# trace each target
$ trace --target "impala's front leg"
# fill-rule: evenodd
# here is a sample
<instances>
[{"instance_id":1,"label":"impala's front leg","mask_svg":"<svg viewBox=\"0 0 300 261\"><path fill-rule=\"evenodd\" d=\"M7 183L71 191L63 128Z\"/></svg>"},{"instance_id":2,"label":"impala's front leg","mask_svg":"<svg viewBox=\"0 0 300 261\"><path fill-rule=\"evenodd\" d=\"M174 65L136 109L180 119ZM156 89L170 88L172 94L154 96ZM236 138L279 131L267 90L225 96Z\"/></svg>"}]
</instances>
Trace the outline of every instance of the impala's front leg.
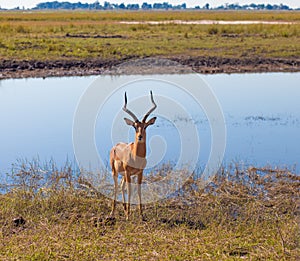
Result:
<instances>
[{"instance_id":1,"label":"impala's front leg","mask_svg":"<svg viewBox=\"0 0 300 261\"><path fill-rule=\"evenodd\" d=\"M127 184L127 192L128 196L127 209L127 213L126 220L129 220L130 211L130 207L131 193L131 180L130 173L127 171L125 171L125 180Z\"/></svg>"},{"instance_id":2,"label":"impala's front leg","mask_svg":"<svg viewBox=\"0 0 300 261\"><path fill-rule=\"evenodd\" d=\"M142 171L138 174L137 187L138 194L139 206L139 210L141 218L144 220L142 210L142 206L141 191L141 187L143 175L143 171Z\"/></svg>"}]
</instances>

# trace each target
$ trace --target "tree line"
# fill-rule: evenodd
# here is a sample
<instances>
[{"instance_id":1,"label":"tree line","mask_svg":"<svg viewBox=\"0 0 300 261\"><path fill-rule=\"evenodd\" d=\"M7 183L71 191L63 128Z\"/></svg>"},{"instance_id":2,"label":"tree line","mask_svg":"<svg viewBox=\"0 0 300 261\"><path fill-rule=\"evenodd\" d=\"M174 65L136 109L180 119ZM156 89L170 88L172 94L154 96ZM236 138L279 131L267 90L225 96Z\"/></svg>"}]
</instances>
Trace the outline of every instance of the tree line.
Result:
<instances>
[{"instance_id":1,"label":"tree line","mask_svg":"<svg viewBox=\"0 0 300 261\"><path fill-rule=\"evenodd\" d=\"M49 2L43 2L36 5L32 10L58 9L73 10L79 9L88 10L112 10L114 9L127 10L182 10L187 9L186 3L175 5L170 4L167 2L150 4L146 2L142 4L123 4L125 3L117 4L112 3L105 1L102 5L97 1L91 4L78 2L76 3L53 1ZM200 6L196 6L188 9L202 9L209 10L209 9L216 10L300 10L300 8L296 9L293 9L286 5L282 4L279 5L275 4L251 4L239 5L238 3L234 4L226 4L216 7L211 7L209 3L204 4L206 5ZM21 7L17 7L13 9L21 9Z\"/></svg>"}]
</instances>

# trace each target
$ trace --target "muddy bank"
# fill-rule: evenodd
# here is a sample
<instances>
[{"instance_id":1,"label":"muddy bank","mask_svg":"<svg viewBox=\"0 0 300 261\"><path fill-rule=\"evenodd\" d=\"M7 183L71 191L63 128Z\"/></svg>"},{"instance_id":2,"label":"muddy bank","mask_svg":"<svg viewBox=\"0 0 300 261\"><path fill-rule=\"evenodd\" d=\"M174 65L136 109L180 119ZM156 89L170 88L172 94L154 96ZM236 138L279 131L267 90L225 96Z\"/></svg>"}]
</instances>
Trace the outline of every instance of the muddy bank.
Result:
<instances>
[{"instance_id":1,"label":"muddy bank","mask_svg":"<svg viewBox=\"0 0 300 261\"><path fill-rule=\"evenodd\" d=\"M15 78L40 77L69 76L82 76L93 75L116 74L145 74L168 73L186 73L195 72L207 74L218 73L233 73L256 72L300 72L300 59L284 59L276 58L272 59L256 58L247 58L243 59L231 58L207 57L189 57L184 56L180 57L169 57L168 59L156 57L140 59L129 57L122 59L95 59L85 60L39 61L30 61L22 60L18 61L0 60L0 79Z\"/></svg>"}]
</instances>

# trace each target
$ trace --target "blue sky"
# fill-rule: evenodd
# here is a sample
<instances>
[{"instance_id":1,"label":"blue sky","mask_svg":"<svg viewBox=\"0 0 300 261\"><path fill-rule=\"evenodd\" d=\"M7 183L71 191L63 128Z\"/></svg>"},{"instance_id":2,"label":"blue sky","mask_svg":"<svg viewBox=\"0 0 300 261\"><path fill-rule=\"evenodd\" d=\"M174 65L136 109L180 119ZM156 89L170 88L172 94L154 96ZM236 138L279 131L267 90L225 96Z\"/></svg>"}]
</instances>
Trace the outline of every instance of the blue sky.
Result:
<instances>
[{"instance_id":1,"label":"blue sky","mask_svg":"<svg viewBox=\"0 0 300 261\"><path fill-rule=\"evenodd\" d=\"M172 4L185 3L189 6L193 7L197 5L202 6L206 3L208 3L212 6L218 6L227 3L236 3L243 4L256 3L256 4L260 3L269 4L267 3L274 4L282 4L280 3L286 4L293 8L300 7L300 0L184 0L180 1L168 0L170 1L164 0L144 0L140 1L134 0L108 0L108 2L115 3L137 3L141 4L144 2L152 3L159 2L168 2ZM51 1L55 0L0 0L0 8L13 8L18 6L28 8L34 7L37 3ZM60 1L78 2L80 1L83 3L94 3L96 0L57 0ZM103 5L104 0L98 2Z\"/></svg>"}]
</instances>

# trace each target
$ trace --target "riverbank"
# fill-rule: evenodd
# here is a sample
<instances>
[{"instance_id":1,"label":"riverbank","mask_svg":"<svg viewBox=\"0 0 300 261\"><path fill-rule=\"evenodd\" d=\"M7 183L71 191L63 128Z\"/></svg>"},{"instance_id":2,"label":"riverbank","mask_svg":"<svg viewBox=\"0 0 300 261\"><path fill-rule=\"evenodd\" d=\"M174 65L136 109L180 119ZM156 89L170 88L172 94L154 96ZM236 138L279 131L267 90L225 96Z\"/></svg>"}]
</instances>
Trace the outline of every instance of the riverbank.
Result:
<instances>
[{"instance_id":1,"label":"riverbank","mask_svg":"<svg viewBox=\"0 0 300 261\"><path fill-rule=\"evenodd\" d=\"M136 58L120 59L92 59L78 60L34 61L0 60L0 79L18 78L39 77L45 78L48 77L74 76L101 75L114 74L112 75L125 74L146 74L175 73L183 73L194 72L203 74L224 73L250 73L273 72L300 72L300 59L282 59L246 58L242 59L234 58L206 57L183 57L173 57L167 58L155 57L140 59ZM141 65L140 61L146 61ZM185 68L184 72L181 68Z\"/></svg>"}]
</instances>

